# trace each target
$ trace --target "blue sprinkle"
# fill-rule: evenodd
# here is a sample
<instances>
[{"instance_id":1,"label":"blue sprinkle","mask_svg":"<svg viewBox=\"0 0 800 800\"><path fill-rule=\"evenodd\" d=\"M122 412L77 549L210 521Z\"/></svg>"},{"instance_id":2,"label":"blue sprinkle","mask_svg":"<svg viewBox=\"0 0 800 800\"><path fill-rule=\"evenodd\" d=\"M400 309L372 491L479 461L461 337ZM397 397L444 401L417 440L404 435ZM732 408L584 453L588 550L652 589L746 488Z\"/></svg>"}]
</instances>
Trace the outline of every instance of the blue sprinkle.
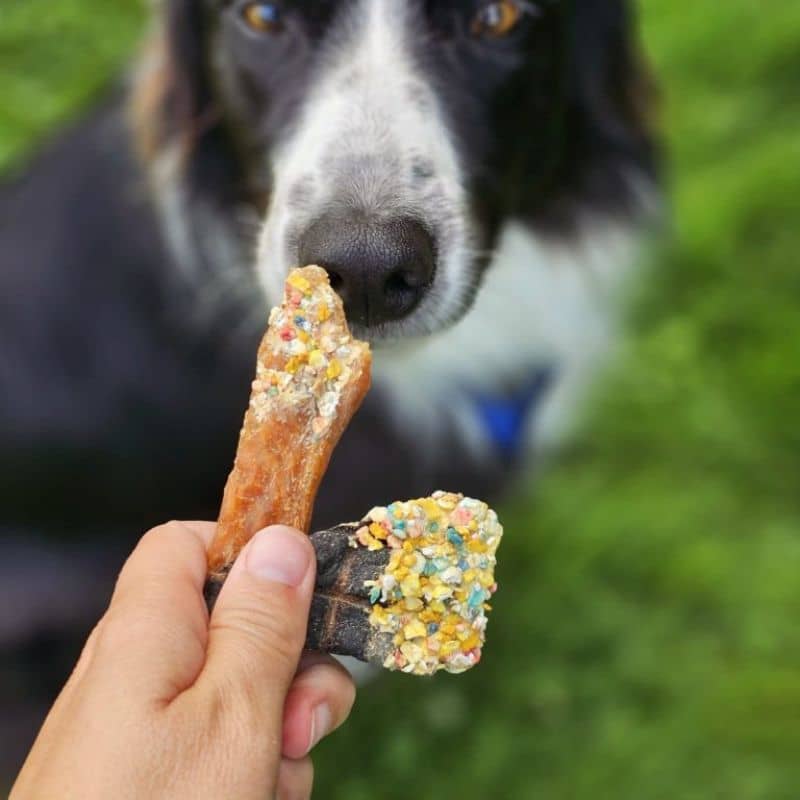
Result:
<instances>
[{"instance_id":1,"label":"blue sprinkle","mask_svg":"<svg viewBox=\"0 0 800 800\"><path fill-rule=\"evenodd\" d=\"M459 547L463 545L463 539L457 532L454 528L451 527L447 529L447 537L450 542L455 545Z\"/></svg>"},{"instance_id":2,"label":"blue sprinkle","mask_svg":"<svg viewBox=\"0 0 800 800\"><path fill-rule=\"evenodd\" d=\"M433 533L434 533L438 532L439 528L439 524L435 522L431 522L428 527L428 530Z\"/></svg>"},{"instance_id":3,"label":"blue sprinkle","mask_svg":"<svg viewBox=\"0 0 800 800\"><path fill-rule=\"evenodd\" d=\"M377 603L381 595L381 589L377 586L373 586L370 592L369 600L372 605Z\"/></svg>"},{"instance_id":4,"label":"blue sprinkle","mask_svg":"<svg viewBox=\"0 0 800 800\"><path fill-rule=\"evenodd\" d=\"M434 561L430 560L427 560L422 570L422 574L426 576L431 576L435 574L439 571Z\"/></svg>"},{"instance_id":5,"label":"blue sprinkle","mask_svg":"<svg viewBox=\"0 0 800 800\"><path fill-rule=\"evenodd\" d=\"M392 503L387 508L388 513L392 516L395 516L396 506L396 504Z\"/></svg>"},{"instance_id":6,"label":"blue sprinkle","mask_svg":"<svg viewBox=\"0 0 800 800\"><path fill-rule=\"evenodd\" d=\"M458 567L463 571L465 571L469 569L469 565L466 559L465 558L461 558L458 563Z\"/></svg>"},{"instance_id":7,"label":"blue sprinkle","mask_svg":"<svg viewBox=\"0 0 800 800\"><path fill-rule=\"evenodd\" d=\"M437 571L442 571L451 565L449 559L443 557L439 557L434 559L433 564L434 562Z\"/></svg>"},{"instance_id":8,"label":"blue sprinkle","mask_svg":"<svg viewBox=\"0 0 800 800\"><path fill-rule=\"evenodd\" d=\"M401 539L405 539L406 537L406 532L404 529L397 527L393 528L393 533L397 538Z\"/></svg>"},{"instance_id":9,"label":"blue sprinkle","mask_svg":"<svg viewBox=\"0 0 800 800\"><path fill-rule=\"evenodd\" d=\"M299 315L294 318L295 325L301 326L305 322L305 318Z\"/></svg>"},{"instance_id":10,"label":"blue sprinkle","mask_svg":"<svg viewBox=\"0 0 800 800\"><path fill-rule=\"evenodd\" d=\"M481 588L473 588L468 600L468 604L470 608L476 608L483 602L484 598L484 590Z\"/></svg>"},{"instance_id":11,"label":"blue sprinkle","mask_svg":"<svg viewBox=\"0 0 800 800\"><path fill-rule=\"evenodd\" d=\"M436 623L432 622L427 625L427 631L428 635L432 635L436 633L439 629L439 625Z\"/></svg>"},{"instance_id":12,"label":"blue sprinkle","mask_svg":"<svg viewBox=\"0 0 800 800\"><path fill-rule=\"evenodd\" d=\"M394 524L394 528L396 529L405 530L406 526L406 521L404 520L397 520Z\"/></svg>"}]
</instances>

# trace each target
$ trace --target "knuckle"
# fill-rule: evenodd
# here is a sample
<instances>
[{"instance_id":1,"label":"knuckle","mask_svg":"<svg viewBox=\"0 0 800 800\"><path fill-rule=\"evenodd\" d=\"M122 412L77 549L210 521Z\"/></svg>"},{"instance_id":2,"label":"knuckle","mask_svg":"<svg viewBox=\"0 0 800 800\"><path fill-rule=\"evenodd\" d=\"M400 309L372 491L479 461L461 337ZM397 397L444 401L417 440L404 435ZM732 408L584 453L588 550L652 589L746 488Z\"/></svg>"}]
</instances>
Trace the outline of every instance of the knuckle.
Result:
<instances>
[{"instance_id":1,"label":"knuckle","mask_svg":"<svg viewBox=\"0 0 800 800\"><path fill-rule=\"evenodd\" d=\"M238 646L242 647L251 654L260 658L267 657L272 661L293 671L296 667L303 641L303 633L293 618L274 604L249 601L226 606L223 613L211 620L211 633L221 632L227 638L235 638Z\"/></svg>"},{"instance_id":2,"label":"knuckle","mask_svg":"<svg viewBox=\"0 0 800 800\"><path fill-rule=\"evenodd\" d=\"M154 550L158 552L162 550L166 544L175 541L176 538L187 536L187 531L184 523L173 520L152 528L143 535L138 544L137 549L141 552L149 553Z\"/></svg>"}]
</instances>

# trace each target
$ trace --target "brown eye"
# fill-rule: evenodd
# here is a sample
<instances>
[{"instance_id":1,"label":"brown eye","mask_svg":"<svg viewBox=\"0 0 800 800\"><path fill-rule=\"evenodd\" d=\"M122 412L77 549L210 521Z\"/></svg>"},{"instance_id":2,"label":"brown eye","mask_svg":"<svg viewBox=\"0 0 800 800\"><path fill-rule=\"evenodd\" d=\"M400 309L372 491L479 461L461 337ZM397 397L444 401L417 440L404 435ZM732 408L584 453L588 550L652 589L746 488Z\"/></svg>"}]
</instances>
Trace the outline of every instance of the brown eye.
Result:
<instances>
[{"instance_id":1,"label":"brown eye","mask_svg":"<svg viewBox=\"0 0 800 800\"><path fill-rule=\"evenodd\" d=\"M252 29L260 33L277 33L283 30L282 16L281 11L277 4L266 2L250 2L244 6L242 13L242 17L248 26Z\"/></svg>"},{"instance_id":2,"label":"brown eye","mask_svg":"<svg viewBox=\"0 0 800 800\"><path fill-rule=\"evenodd\" d=\"M513 30L519 22L523 14L520 3L513 0L500 0L496 2L491 2L482 7L478 12L472 24L471 30L473 35L497 38L505 36Z\"/></svg>"}]
</instances>

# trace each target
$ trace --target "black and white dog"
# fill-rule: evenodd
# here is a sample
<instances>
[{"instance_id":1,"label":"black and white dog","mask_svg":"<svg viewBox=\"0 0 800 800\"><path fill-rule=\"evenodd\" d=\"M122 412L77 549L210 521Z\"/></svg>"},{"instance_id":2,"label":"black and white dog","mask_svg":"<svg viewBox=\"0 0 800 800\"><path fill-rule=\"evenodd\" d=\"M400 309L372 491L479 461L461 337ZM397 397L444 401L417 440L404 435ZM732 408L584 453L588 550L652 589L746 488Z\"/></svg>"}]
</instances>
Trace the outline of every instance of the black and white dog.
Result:
<instances>
[{"instance_id":1,"label":"black and white dog","mask_svg":"<svg viewBox=\"0 0 800 800\"><path fill-rule=\"evenodd\" d=\"M612 336L614 291L628 273L638 233L656 194L653 145L648 129L649 85L634 44L630 9L623 0L163 0L160 20L134 81L132 120L116 98L60 139L0 194L0 519L8 547L1 580L12 601L0 614L0 640L18 648L35 631L87 621L107 589L72 543L98 534L126 549L145 527L169 517L214 518L246 400L257 341L289 268L315 262L328 268L357 334L375 342L375 388L338 450L318 503L320 523L352 518L376 503L446 488L492 498L533 442L546 445L560 434Z\"/></svg>"}]
</instances>

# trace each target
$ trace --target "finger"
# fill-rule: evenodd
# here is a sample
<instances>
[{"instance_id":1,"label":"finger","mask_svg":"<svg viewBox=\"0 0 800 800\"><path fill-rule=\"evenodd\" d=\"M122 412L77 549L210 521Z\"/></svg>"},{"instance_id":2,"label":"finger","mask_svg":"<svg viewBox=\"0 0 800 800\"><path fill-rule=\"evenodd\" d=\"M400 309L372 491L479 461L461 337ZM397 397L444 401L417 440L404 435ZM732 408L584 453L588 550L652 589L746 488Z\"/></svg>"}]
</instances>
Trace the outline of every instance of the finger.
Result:
<instances>
[{"instance_id":1,"label":"finger","mask_svg":"<svg viewBox=\"0 0 800 800\"><path fill-rule=\"evenodd\" d=\"M334 659L323 654L316 653L304 655L300 669L291 686L284 707L282 753L287 758L298 759L307 755L318 742L341 725L349 716L355 699L356 689L349 673Z\"/></svg>"},{"instance_id":2,"label":"finger","mask_svg":"<svg viewBox=\"0 0 800 800\"><path fill-rule=\"evenodd\" d=\"M206 665L197 683L197 689L210 688L216 697L225 697L232 718L241 717L243 712L265 740L280 741L282 716L286 693L293 679L304 642L315 573L314 553L308 537L296 530L283 526L273 526L256 535L237 559L220 593L210 620Z\"/></svg>"},{"instance_id":3,"label":"finger","mask_svg":"<svg viewBox=\"0 0 800 800\"><path fill-rule=\"evenodd\" d=\"M135 697L144 696L160 702L169 701L194 682L204 663L207 640L208 617L202 593L206 570L206 549L215 529L214 523L196 523L171 522L152 530L143 537L121 571L109 608L100 627L91 660L104 668L100 671L120 681L120 671L125 674L126 691ZM113 669L106 669L111 662Z\"/></svg>"},{"instance_id":4,"label":"finger","mask_svg":"<svg viewBox=\"0 0 800 800\"><path fill-rule=\"evenodd\" d=\"M310 758L306 757L300 760L283 759L280 765L276 793L277 800L309 800L312 794L314 771L313 764Z\"/></svg>"}]
</instances>

